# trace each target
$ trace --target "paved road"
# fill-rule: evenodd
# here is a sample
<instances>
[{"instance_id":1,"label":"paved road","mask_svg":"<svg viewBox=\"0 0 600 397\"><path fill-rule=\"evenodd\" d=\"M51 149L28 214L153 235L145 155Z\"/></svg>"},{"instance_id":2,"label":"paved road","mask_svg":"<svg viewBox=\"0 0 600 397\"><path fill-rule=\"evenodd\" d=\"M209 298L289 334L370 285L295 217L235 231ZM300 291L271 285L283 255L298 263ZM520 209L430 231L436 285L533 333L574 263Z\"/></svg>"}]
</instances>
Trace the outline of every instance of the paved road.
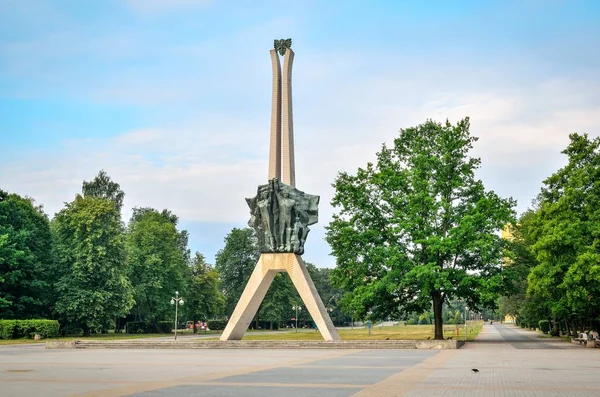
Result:
<instances>
[{"instance_id":1,"label":"paved road","mask_svg":"<svg viewBox=\"0 0 600 397\"><path fill-rule=\"evenodd\" d=\"M600 349L588 349L550 339L537 338L536 334L505 325L485 325L477 341L459 350L434 351L414 350L127 350L45 350L38 345L0 347L0 396L124 396L257 396L423 396L600 396ZM479 373L471 372L476 367Z\"/></svg>"}]
</instances>

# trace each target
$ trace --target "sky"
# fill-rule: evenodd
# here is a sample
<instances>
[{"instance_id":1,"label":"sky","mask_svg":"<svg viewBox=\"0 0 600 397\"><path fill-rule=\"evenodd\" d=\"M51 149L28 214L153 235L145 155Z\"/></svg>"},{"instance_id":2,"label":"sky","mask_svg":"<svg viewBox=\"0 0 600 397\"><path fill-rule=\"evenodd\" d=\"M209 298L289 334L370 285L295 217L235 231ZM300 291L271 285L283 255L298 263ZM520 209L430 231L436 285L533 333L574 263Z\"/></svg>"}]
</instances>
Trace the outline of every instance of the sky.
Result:
<instances>
[{"instance_id":1,"label":"sky","mask_svg":"<svg viewBox=\"0 0 600 397\"><path fill-rule=\"evenodd\" d=\"M257 186L267 182L271 84L270 50L274 39L292 37L294 56L293 91L297 188L321 196L319 223L311 227L304 259L320 267L336 266L323 236L334 209L329 205L334 192L331 185L339 171L355 172L372 160L383 143L391 143L400 129L418 125L429 119L454 122L470 116L472 134L480 138L472 153L483 160L478 174L487 188L518 201L517 212L524 212L540 189L543 180L565 164L564 150L571 132L600 136L600 2L593 0L415 1L291 0L287 1L155 0L0 0L0 189L34 198L51 217L80 192L82 181L91 179L103 168L126 192L123 217L128 221L133 207L167 208L180 217L181 226L190 232L190 249L203 253L211 264L232 227L245 227L250 215L244 198L255 196Z\"/></svg>"}]
</instances>

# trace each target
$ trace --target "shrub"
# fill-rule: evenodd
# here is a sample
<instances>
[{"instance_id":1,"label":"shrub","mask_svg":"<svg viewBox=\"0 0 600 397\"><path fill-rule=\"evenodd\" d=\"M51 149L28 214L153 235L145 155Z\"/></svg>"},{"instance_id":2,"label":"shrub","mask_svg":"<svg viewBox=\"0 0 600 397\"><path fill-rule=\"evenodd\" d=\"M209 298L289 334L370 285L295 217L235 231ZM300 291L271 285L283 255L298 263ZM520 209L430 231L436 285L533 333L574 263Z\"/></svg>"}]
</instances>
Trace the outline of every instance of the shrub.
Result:
<instances>
[{"instance_id":1,"label":"shrub","mask_svg":"<svg viewBox=\"0 0 600 397\"><path fill-rule=\"evenodd\" d=\"M0 320L0 339L33 338L34 334L38 334L43 338L54 337L58 335L59 329L59 323L55 320Z\"/></svg>"},{"instance_id":2,"label":"shrub","mask_svg":"<svg viewBox=\"0 0 600 397\"><path fill-rule=\"evenodd\" d=\"M130 334L147 333L151 333L150 328L151 324L147 322L131 321L126 323L126 332Z\"/></svg>"},{"instance_id":3,"label":"shrub","mask_svg":"<svg viewBox=\"0 0 600 397\"><path fill-rule=\"evenodd\" d=\"M158 322L158 326L159 328L161 333L170 333L173 331L174 323L170 321L160 321ZM156 332L155 328L154 331L155 332Z\"/></svg>"},{"instance_id":4,"label":"shrub","mask_svg":"<svg viewBox=\"0 0 600 397\"><path fill-rule=\"evenodd\" d=\"M157 331L156 327L150 322L141 322L131 321L126 323L126 329L127 333L131 334L148 333L171 333L173 329L174 324L170 321L160 321L156 323L160 331Z\"/></svg>"},{"instance_id":5,"label":"shrub","mask_svg":"<svg viewBox=\"0 0 600 397\"><path fill-rule=\"evenodd\" d=\"M224 320L215 319L211 320L208 320L207 323L209 329L212 330L222 330L226 327L227 323L227 320Z\"/></svg>"},{"instance_id":6,"label":"shrub","mask_svg":"<svg viewBox=\"0 0 600 397\"><path fill-rule=\"evenodd\" d=\"M539 328L544 334L545 334L549 333L550 329L550 322L547 320L541 320L538 322Z\"/></svg>"},{"instance_id":7,"label":"shrub","mask_svg":"<svg viewBox=\"0 0 600 397\"><path fill-rule=\"evenodd\" d=\"M14 339L15 337L15 330L16 320L0 320L0 339L4 339L5 340L10 339Z\"/></svg>"},{"instance_id":8,"label":"shrub","mask_svg":"<svg viewBox=\"0 0 600 397\"><path fill-rule=\"evenodd\" d=\"M408 319L406 323L408 325L415 325L415 320L411 318L412 319Z\"/></svg>"}]
</instances>

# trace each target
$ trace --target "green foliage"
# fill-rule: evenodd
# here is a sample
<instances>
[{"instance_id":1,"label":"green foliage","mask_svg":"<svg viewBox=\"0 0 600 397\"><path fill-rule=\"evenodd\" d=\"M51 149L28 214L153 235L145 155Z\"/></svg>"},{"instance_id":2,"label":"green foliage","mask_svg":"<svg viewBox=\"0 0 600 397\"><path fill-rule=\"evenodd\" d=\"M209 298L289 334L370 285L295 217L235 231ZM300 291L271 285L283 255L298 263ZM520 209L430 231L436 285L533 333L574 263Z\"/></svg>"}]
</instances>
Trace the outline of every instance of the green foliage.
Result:
<instances>
[{"instance_id":1,"label":"green foliage","mask_svg":"<svg viewBox=\"0 0 600 397\"><path fill-rule=\"evenodd\" d=\"M9 339L14 339L15 337L15 328L17 320L0 320L0 339L8 340Z\"/></svg>"},{"instance_id":2,"label":"green foliage","mask_svg":"<svg viewBox=\"0 0 600 397\"><path fill-rule=\"evenodd\" d=\"M262 328L278 329L278 324L290 316L293 311L292 306L299 305L301 301L288 275L283 273L278 273L275 277L263 301L259 310L258 317L269 322L268 326L264 325L258 325Z\"/></svg>"},{"instance_id":3,"label":"green foliage","mask_svg":"<svg viewBox=\"0 0 600 397\"><path fill-rule=\"evenodd\" d=\"M454 317L454 323L457 324L462 324L464 322L461 315L459 311L457 310Z\"/></svg>"},{"instance_id":4,"label":"green foliage","mask_svg":"<svg viewBox=\"0 0 600 397\"><path fill-rule=\"evenodd\" d=\"M335 325L342 325L351 321L353 319L342 309L341 305L344 294L343 290L332 285L332 269L326 268L318 268L310 263L306 262L307 269L324 304L329 312L330 317Z\"/></svg>"},{"instance_id":5,"label":"green foliage","mask_svg":"<svg viewBox=\"0 0 600 397\"><path fill-rule=\"evenodd\" d=\"M227 324L227 320L221 320L213 319L207 321L207 325L210 330L224 330Z\"/></svg>"},{"instance_id":6,"label":"green foliage","mask_svg":"<svg viewBox=\"0 0 600 397\"><path fill-rule=\"evenodd\" d=\"M412 319L408 319L407 321L407 325L414 325L416 324L414 319L410 318Z\"/></svg>"},{"instance_id":7,"label":"green foliage","mask_svg":"<svg viewBox=\"0 0 600 397\"><path fill-rule=\"evenodd\" d=\"M206 319L222 315L225 307L225 297L221 290L220 285L219 273L206 262L204 257L201 253L196 252L191 264L187 278L188 282L188 298L184 309L188 319L192 321L196 324L199 320L205 321Z\"/></svg>"},{"instance_id":8,"label":"green foliage","mask_svg":"<svg viewBox=\"0 0 600 397\"><path fill-rule=\"evenodd\" d=\"M337 286L348 292L343 300L343 306L357 317L365 317L370 310L376 318L399 315L404 311L422 311L434 304L436 339L443 338L442 305L447 299L464 298L471 307L494 305L497 294L505 289L501 263L504 243L496 232L513 219L514 201L502 199L492 191L486 191L481 181L475 178L475 171L480 167L480 159L468 157L476 138L469 134L469 120L465 119L455 125L430 122L402 131L391 148L384 146L377 156L377 163L359 169L356 175L340 173L334 184L336 192L331 204L339 210L328 227L327 239L338 262L332 278Z\"/></svg>"},{"instance_id":9,"label":"green foliage","mask_svg":"<svg viewBox=\"0 0 600 397\"><path fill-rule=\"evenodd\" d=\"M538 323L539 328L544 334L548 334L550 331L550 322L547 320L540 320Z\"/></svg>"},{"instance_id":10,"label":"green foliage","mask_svg":"<svg viewBox=\"0 0 600 397\"><path fill-rule=\"evenodd\" d=\"M51 315L54 300L50 284L53 280L53 260L51 250L51 236L48 218L43 212L41 207L34 206L32 199L23 198L15 194L8 194L0 189L0 318L27 318Z\"/></svg>"},{"instance_id":11,"label":"green foliage","mask_svg":"<svg viewBox=\"0 0 600 397\"><path fill-rule=\"evenodd\" d=\"M178 218L166 209L161 212L150 208L134 208L132 217L129 223L126 241L128 267L130 272L130 279L135 291L135 306L133 310L137 317L156 325L158 321L168 318L172 316L173 308L170 301L176 290L187 300L186 289L189 276L187 250L180 242L188 237L177 230Z\"/></svg>"},{"instance_id":12,"label":"green foliage","mask_svg":"<svg viewBox=\"0 0 600 397\"><path fill-rule=\"evenodd\" d=\"M225 247L217 253L215 268L219 273L221 280L221 286L226 298L225 314L231 315L256 264L260 255L256 240L253 230L249 228L240 229L234 228L225 238Z\"/></svg>"},{"instance_id":13,"label":"green foliage","mask_svg":"<svg viewBox=\"0 0 600 397\"><path fill-rule=\"evenodd\" d=\"M0 339L8 339L31 338L36 334L38 334L43 338L58 337L59 327L59 323L55 320L0 320Z\"/></svg>"},{"instance_id":14,"label":"green foliage","mask_svg":"<svg viewBox=\"0 0 600 397\"><path fill-rule=\"evenodd\" d=\"M551 315L556 318L561 318L571 323L573 332L575 328L584 329L583 319L590 321L600 321L600 217L600 138L590 139L587 135L570 134L571 143L563 152L568 158L568 164L544 181L544 186L538 198L539 205L532 223L531 234L534 241L530 248L538 261L529 274L527 291L531 297L537 298L544 303Z\"/></svg>"},{"instance_id":15,"label":"green foliage","mask_svg":"<svg viewBox=\"0 0 600 397\"><path fill-rule=\"evenodd\" d=\"M125 194L120 188L119 184L112 181L105 171L101 170L95 178L91 181L83 181L82 192L84 197L104 198L114 202L118 211L120 212L123 202Z\"/></svg>"},{"instance_id":16,"label":"green foliage","mask_svg":"<svg viewBox=\"0 0 600 397\"><path fill-rule=\"evenodd\" d=\"M170 321L159 321L154 324L150 322L135 322L131 321L126 323L126 332L130 334L147 333L171 333L174 327L174 323Z\"/></svg>"},{"instance_id":17,"label":"green foliage","mask_svg":"<svg viewBox=\"0 0 600 397\"><path fill-rule=\"evenodd\" d=\"M56 303L56 311L68 324L81 327L86 334L92 330L96 331L110 329L116 317L126 316L133 304L132 288L127 276L125 257L124 232L119 212L114 202L103 198L77 196L74 201L66 204L66 207L57 214L52 223L55 251L58 264L58 280L56 287L59 297Z\"/></svg>"}]
</instances>

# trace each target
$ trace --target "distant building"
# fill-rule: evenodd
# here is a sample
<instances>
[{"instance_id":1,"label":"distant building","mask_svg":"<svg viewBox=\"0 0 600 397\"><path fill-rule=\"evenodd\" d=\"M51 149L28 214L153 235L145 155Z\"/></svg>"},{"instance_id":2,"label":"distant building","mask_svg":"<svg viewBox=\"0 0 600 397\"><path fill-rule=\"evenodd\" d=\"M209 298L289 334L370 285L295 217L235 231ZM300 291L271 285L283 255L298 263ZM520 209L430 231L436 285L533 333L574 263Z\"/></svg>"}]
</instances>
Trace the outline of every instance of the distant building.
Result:
<instances>
[{"instance_id":1,"label":"distant building","mask_svg":"<svg viewBox=\"0 0 600 397\"><path fill-rule=\"evenodd\" d=\"M502 230L501 233L501 237L504 239L508 240L512 240L514 237L514 225L510 224L506 224ZM515 319L511 316L507 314L504 318L504 322L510 323L514 323ZM504 266L508 266L511 262L510 258L505 257L503 260Z\"/></svg>"}]
</instances>

